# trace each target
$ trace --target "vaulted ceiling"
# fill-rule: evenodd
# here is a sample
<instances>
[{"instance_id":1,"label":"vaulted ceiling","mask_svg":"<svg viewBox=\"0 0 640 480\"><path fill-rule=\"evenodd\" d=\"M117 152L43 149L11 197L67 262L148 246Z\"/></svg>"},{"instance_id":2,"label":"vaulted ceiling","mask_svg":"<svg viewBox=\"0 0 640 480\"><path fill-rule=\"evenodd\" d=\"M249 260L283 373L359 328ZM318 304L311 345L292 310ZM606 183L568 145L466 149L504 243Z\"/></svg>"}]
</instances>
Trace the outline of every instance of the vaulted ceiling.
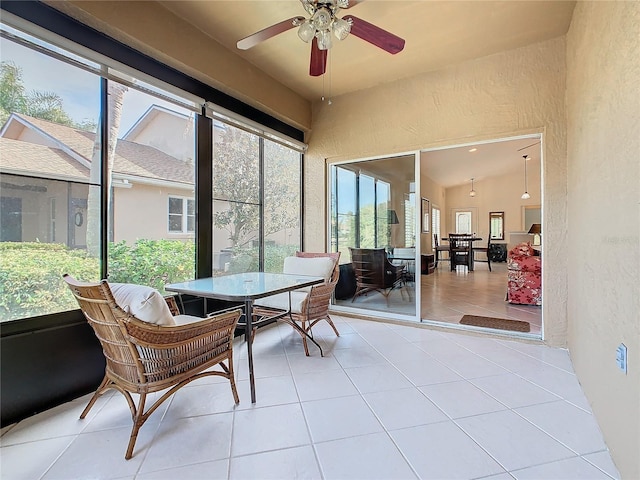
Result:
<instances>
[{"instance_id":1,"label":"vaulted ceiling","mask_svg":"<svg viewBox=\"0 0 640 480\"><path fill-rule=\"evenodd\" d=\"M339 11L338 16L353 15L403 38L407 42L402 52L392 55L352 34L342 41L335 40L329 52L326 75L316 77L309 76L310 45L298 38L297 28L292 28L247 50L240 50L235 46L239 40L274 24L296 16L309 17L299 0L278 1L274 0L244 1L160 0L160 4L235 53L309 100L314 101L324 96L332 97L442 68L446 66L558 37L567 33L575 2L551 0L543 1L446 1L358 0L348 9Z\"/></svg>"}]
</instances>

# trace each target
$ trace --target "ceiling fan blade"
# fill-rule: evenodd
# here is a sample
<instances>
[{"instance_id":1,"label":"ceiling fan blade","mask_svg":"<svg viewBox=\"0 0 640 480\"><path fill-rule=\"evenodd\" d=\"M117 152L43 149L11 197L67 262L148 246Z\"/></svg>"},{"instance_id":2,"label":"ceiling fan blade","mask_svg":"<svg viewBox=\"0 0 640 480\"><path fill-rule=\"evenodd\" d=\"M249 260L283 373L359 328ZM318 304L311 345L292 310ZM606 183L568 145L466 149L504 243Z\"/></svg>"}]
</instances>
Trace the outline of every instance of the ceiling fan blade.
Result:
<instances>
[{"instance_id":1,"label":"ceiling fan blade","mask_svg":"<svg viewBox=\"0 0 640 480\"><path fill-rule=\"evenodd\" d=\"M392 54L395 54L403 50L405 44L405 40L383 29L352 15L348 15L342 18L346 20L350 19L353 21L350 33L388 52Z\"/></svg>"},{"instance_id":2,"label":"ceiling fan blade","mask_svg":"<svg viewBox=\"0 0 640 480\"><path fill-rule=\"evenodd\" d=\"M266 40L295 27L297 25L293 22L304 22L305 18L298 16L280 22L257 32L242 39L237 42L237 49L246 50Z\"/></svg>"},{"instance_id":3,"label":"ceiling fan blade","mask_svg":"<svg viewBox=\"0 0 640 480\"><path fill-rule=\"evenodd\" d=\"M324 74L326 70L327 50L320 50L318 46L318 42L316 37L313 37L312 43L309 74L312 76L319 76Z\"/></svg>"}]
</instances>

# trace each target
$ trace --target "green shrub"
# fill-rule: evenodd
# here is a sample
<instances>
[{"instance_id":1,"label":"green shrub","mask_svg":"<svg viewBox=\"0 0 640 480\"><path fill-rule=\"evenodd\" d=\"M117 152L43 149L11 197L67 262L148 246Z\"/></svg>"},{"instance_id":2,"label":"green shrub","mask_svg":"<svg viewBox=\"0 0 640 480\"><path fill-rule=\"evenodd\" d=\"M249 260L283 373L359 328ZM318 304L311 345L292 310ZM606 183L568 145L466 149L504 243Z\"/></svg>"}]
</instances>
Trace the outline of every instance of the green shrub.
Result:
<instances>
[{"instance_id":1,"label":"green shrub","mask_svg":"<svg viewBox=\"0 0 640 480\"><path fill-rule=\"evenodd\" d=\"M108 262L109 282L132 283L151 286L164 293L164 286L169 283L174 283L189 280L195 278L195 246L193 242L186 242L175 240L151 240L141 239L136 241L134 245L128 246L125 241L120 242L110 245L109 250Z\"/></svg>"},{"instance_id":2,"label":"green shrub","mask_svg":"<svg viewBox=\"0 0 640 480\"><path fill-rule=\"evenodd\" d=\"M282 272L285 258L289 256L295 256L295 252L300 248L294 245L271 245L267 244L265 247L265 266L264 271L267 272L278 273Z\"/></svg>"},{"instance_id":3,"label":"green shrub","mask_svg":"<svg viewBox=\"0 0 640 480\"><path fill-rule=\"evenodd\" d=\"M1 242L0 247L0 321L4 321L53 313L77 308L77 303L62 280L62 275L67 272L77 278L89 280L97 279L99 274L99 264L97 259L88 257L85 250L72 250L60 244Z\"/></svg>"},{"instance_id":4,"label":"green shrub","mask_svg":"<svg viewBox=\"0 0 640 480\"><path fill-rule=\"evenodd\" d=\"M2 242L0 246L0 322L54 313L77 308L77 304L63 280L62 275L67 273L82 281L96 282L100 279L99 259L88 257L85 250L70 249L61 244ZM145 284L163 291L166 283L179 282L194 278L195 248L192 242L164 240L140 240L130 247L123 242L109 245L109 280L113 282Z\"/></svg>"},{"instance_id":5,"label":"green shrub","mask_svg":"<svg viewBox=\"0 0 640 480\"><path fill-rule=\"evenodd\" d=\"M0 322L60 312L77 308L77 303L61 277L66 272L81 281L94 282L100 280L100 267L98 259L89 257L86 250L70 249L62 244L7 242L0 242ZM109 244L108 266L109 282L132 283L151 286L163 293L165 284L195 279L195 243L175 240L148 240L142 239L129 246L125 241ZM234 250L228 273L255 271L258 267L258 248ZM279 246L267 244L265 254L265 272L282 272L284 258L295 254L296 246Z\"/></svg>"}]
</instances>

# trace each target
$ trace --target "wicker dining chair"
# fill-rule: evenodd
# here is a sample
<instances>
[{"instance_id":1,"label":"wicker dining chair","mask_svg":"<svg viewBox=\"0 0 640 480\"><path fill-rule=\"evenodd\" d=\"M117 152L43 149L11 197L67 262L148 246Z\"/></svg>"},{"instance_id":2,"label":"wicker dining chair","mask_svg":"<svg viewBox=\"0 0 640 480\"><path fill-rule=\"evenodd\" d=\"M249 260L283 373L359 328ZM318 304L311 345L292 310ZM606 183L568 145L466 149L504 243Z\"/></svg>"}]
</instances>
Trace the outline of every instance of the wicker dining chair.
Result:
<instances>
[{"instance_id":1,"label":"wicker dining chair","mask_svg":"<svg viewBox=\"0 0 640 480\"><path fill-rule=\"evenodd\" d=\"M309 339L318 346L322 357L323 355L322 348L313 338L312 328L320 321L325 320L333 330L336 336L340 336L338 331L329 314L330 303L340 274L339 264L340 252L335 253L313 252L303 252L297 251L295 257L304 258L330 257L334 262L334 267L329 281L311 287L303 302L299 311L291 311L280 320L292 326L295 331L299 333L302 339L305 355L309 357L308 341ZM253 307L253 314L260 317L266 317L276 314L278 310L287 310L288 305L282 305L279 309L258 304Z\"/></svg>"},{"instance_id":2,"label":"wicker dining chair","mask_svg":"<svg viewBox=\"0 0 640 480\"><path fill-rule=\"evenodd\" d=\"M110 389L115 389L124 395L131 411L133 426L124 459L131 459L139 430L154 411L175 392L192 381L207 376L221 376L229 380L235 404L239 403L233 368L233 334L242 310L236 309L202 319L192 318L198 321L172 326L151 324L140 320L117 304L108 282L104 280L98 283L83 283L66 274L63 277L76 299L83 313L101 344L106 361L105 377L80 416L84 418L100 396ZM166 390L146 411L145 404L149 393ZM131 394L139 395L137 408ZM217 365L223 370L208 370ZM174 313L177 306L172 301Z\"/></svg>"}]
</instances>

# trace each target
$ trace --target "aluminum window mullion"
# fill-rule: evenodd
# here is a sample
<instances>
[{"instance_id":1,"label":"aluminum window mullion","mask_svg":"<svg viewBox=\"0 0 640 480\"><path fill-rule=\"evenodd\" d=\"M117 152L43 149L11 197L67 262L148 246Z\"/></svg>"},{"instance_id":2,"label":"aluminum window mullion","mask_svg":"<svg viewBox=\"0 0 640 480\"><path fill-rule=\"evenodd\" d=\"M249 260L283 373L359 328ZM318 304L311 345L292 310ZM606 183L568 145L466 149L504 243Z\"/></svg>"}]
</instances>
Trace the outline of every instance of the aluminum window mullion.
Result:
<instances>
[{"instance_id":1,"label":"aluminum window mullion","mask_svg":"<svg viewBox=\"0 0 640 480\"><path fill-rule=\"evenodd\" d=\"M259 249L259 271L264 271L265 251L265 246L266 240L264 236L265 227L264 229L265 199L265 170L264 166L265 162L264 153L264 138L259 137L258 165L260 174L259 177L259 218L258 227Z\"/></svg>"}]
</instances>

